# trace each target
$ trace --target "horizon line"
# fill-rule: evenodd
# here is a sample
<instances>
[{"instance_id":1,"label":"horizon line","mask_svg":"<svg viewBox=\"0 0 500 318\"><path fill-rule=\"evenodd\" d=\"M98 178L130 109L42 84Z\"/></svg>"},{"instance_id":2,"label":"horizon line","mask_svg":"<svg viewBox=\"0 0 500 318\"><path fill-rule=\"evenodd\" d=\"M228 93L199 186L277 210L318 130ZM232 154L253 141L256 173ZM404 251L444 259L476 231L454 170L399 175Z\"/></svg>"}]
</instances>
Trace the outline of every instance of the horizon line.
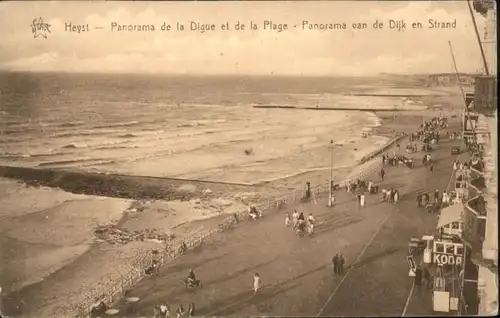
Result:
<instances>
[{"instance_id":1,"label":"horizon line","mask_svg":"<svg viewBox=\"0 0 500 318\"><path fill-rule=\"evenodd\" d=\"M14 70L0 69L0 73L22 73L55 74L71 74L94 75L133 75L156 76L181 76L204 77L208 77L212 76L216 77L220 77L224 76L229 77L300 77L315 78L334 77L357 78L364 78L386 76L420 76L443 75L458 75L454 72L417 73L398 73L382 72L375 74L358 75L338 74L277 74L269 73L271 74L245 73L187 73L173 72L171 73L167 72L163 73L155 72L117 72L79 71L66 71L56 70L52 71L46 70ZM478 75L478 72L460 72L459 75Z\"/></svg>"}]
</instances>

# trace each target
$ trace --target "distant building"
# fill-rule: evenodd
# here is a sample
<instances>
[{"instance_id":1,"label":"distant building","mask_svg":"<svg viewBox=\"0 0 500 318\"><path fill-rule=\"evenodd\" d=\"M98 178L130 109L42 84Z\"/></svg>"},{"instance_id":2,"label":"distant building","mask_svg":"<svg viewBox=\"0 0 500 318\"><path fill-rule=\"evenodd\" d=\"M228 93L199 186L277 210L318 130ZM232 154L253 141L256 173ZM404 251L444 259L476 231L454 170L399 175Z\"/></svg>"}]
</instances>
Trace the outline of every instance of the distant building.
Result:
<instances>
[{"instance_id":1,"label":"distant building","mask_svg":"<svg viewBox=\"0 0 500 318\"><path fill-rule=\"evenodd\" d=\"M441 73L439 74L433 74L429 75L428 82L428 86L456 86L460 85L465 86L472 86L474 82L473 76L471 74L463 73L459 73L457 78L457 74L453 73Z\"/></svg>"}]
</instances>

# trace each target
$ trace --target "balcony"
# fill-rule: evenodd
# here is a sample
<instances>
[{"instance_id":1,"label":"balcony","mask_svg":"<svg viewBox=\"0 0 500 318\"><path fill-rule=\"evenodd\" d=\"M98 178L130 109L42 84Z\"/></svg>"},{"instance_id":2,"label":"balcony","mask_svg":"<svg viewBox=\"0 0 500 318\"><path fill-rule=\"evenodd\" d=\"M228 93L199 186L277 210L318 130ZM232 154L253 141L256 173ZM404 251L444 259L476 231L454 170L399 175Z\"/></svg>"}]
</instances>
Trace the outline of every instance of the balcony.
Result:
<instances>
[{"instance_id":1,"label":"balcony","mask_svg":"<svg viewBox=\"0 0 500 318\"><path fill-rule=\"evenodd\" d=\"M485 179L482 172L473 168L471 168L471 174L470 181L469 181L472 186L480 191L484 190L486 187Z\"/></svg>"},{"instance_id":2,"label":"balcony","mask_svg":"<svg viewBox=\"0 0 500 318\"><path fill-rule=\"evenodd\" d=\"M485 238L486 230L486 221L485 210L481 211L481 201L478 196L473 198L464 204L464 212L463 210L464 224L463 239L471 248L471 249L475 255L476 252L480 254L482 250L482 246Z\"/></svg>"}]
</instances>

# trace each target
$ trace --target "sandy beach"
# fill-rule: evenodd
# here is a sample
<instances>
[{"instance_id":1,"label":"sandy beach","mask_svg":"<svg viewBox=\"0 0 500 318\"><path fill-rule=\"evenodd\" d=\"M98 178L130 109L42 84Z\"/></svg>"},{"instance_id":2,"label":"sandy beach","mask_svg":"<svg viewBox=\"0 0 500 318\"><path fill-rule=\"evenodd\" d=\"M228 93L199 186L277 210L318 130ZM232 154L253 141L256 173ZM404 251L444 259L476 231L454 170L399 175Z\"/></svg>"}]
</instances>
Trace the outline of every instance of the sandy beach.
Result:
<instances>
[{"instance_id":1,"label":"sandy beach","mask_svg":"<svg viewBox=\"0 0 500 318\"><path fill-rule=\"evenodd\" d=\"M0 269L3 289L10 293L10 299L28 298L42 291L45 297L38 297L24 309L26 314L47 317L66 314L67 304L77 304L94 291L96 286L103 286L116 280L133 266L134 255L162 245L151 241L136 241L126 244L111 244L94 236L96 226L108 224L121 229L139 232L154 229L178 238L213 227L225 216L245 209L251 203L260 203L275 197L279 197L295 189L299 193L307 180L313 185L327 184L330 170L328 140L331 136L325 135L323 139L314 141L303 139L292 141L297 145L305 145L293 154L275 156L264 153L262 158L247 159L241 151L242 161L229 165L206 166L214 160L201 156L196 160L206 165L200 170L186 164L178 182L164 179L140 179L115 177L111 187L100 181L98 175L77 184L72 179L61 176L48 178L50 187L44 187L42 182L30 182L30 187L21 182L3 178L0 183L0 203L4 208L0 217L0 235L3 253L10 256ZM422 120L439 114L446 115L456 114L456 110L450 107L454 95L441 93L431 96L418 96L420 91L409 97L427 108L401 112L382 112L371 115L377 121L367 130L368 138L334 138L334 180L341 180L364 155L381 147L393 137L417 128ZM314 127L315 122L312 117L303 127ZM182 180L195 179L218 182L204 183ZM109 179L103 165L102 181ZM322 134L321 120L315 134ZM23 175L24 179L42 179L38 177ZM285 110L278 110L285 114L281 118L292 116ZM171 168L182 167L183 159L176 158L180 165ZM227 160L231 157L233 152L227 152ZM258 157L259 147L254 150ZM120 165L126 172L126 165ZM23 197L22 203L17 199Z\"/></svg>"}]
</instances>

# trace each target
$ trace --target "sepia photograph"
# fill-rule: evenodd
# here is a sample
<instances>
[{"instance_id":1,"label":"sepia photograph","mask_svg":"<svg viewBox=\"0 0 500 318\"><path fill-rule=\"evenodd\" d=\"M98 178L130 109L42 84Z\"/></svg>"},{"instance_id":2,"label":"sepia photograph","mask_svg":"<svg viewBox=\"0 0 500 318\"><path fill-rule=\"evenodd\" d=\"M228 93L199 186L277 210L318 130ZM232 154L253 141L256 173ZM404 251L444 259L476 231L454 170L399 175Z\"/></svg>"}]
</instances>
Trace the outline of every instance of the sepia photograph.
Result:
<instances>
[{"instance_id":1,"label":"sepia photograph","mask_svg":"<svg viewBox=\"0 0 500 318\"><path fill-rule=\"evenodd\" d=\"M0 3L0 300L0 317L121 317L272 316L320 317L489 316L498 315L497 60L496 1L490 0L447 1L8 1Z\"/></svg>"}]
</instances>

